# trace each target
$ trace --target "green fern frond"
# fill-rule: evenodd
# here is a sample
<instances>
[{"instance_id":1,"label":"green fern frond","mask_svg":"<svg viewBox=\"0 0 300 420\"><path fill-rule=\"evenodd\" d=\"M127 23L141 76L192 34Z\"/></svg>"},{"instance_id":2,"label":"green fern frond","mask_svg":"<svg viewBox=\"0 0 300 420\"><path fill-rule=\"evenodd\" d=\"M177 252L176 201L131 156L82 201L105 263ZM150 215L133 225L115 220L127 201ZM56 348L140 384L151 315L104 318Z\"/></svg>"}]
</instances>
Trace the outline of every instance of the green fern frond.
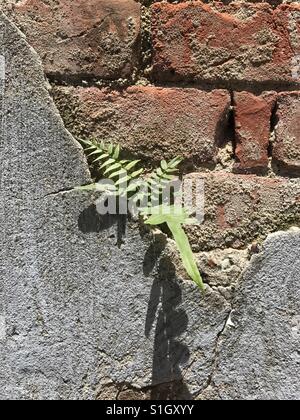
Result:
<instances>
[{"instance_id":1,"label":"green fern frond","mask_svg":"<svg viewBox=\"0 0 300 420\"><path fill-rule=\"evenodd\" d=\"M182 160L179 156L169 162L165 161L166 160L161 161L160 167L153 172L150 176L150 180L155 180L155 182L157 182L161 183L165 180L169 181L174 179L175 175L178 171L178 167Z\"/></svg>"},{"instance_id":2,"label":"green fern frond","mask_svg":"<svg viewBox=\"0 0 300 420\"><path fill-rule=\"evenodd\" d=\"M189 216L188 212L183 208L174 206L172 203L160 203L164 191L175 178L178 171L178 167L182 160L179 156L170 161L162 160L159 167L154 171L145 179L140 180L140 176L144 173L144 168L138 168L139 160L123 160L120 158L121 150L119 145L115 146L112 144L107 145L103 142L99 142L95 140L81 140L82 145L88 158L94 166L97 166L100 176L108 177L115 185L95 183L77 188L82 191L93 191L95 190L118 197L131 198L134 202L139 204L139 213L144 216L146 224L153 225L160 225L166 223L171 231L181 256L183 264L190 278L204 291L204 284L202 279L187 236L182 225L195 222ZM151 205L155 200L159 203L156 207ZM173 192L173 198L177 195ZM143 209L142 203L146 203Z\"/></svg>"},{"instance_id":3,"label":"green fern frond","mask_svg":"<svg viewBox=\"0 0 300 420\"><path fill-rule=\"evenodd\" d=\"M152 197L159 201L164 191L171 182L176 179L176 176L178 172L178 165L182 162L182 158L177 157L169 162L165 160L161 161L160 167L151 173L147 180L148 184L148 187Z\"/></svg>"},{"instance_id":4,"label":"green fern frond","mask_svg":"<svg viewBox=\"0 0 300 420\"><path fill-rule=\"evenodd\" d=\"M97 167L100 175L104 177L106 176L113 181L118 189L124 188L124 184L139 178L144 172L143 168L138 169L139 160L124 160L120 159L120 154L121 150L119 145L115 146L112 144L106 145L102 140L101 142L94 140L81 140L81 143L84 148L88 159L92 161L90 162ZM158 199L171 181L174 180L178 171L178 167L182 160L179 156L170 161L162 160L159 168L152 172L146 181L149 192ZM134 191L138 189L137 187Z\"/></svg>"},{"instance_id":5,"label":"green fern frond","mask_svg":"<svg viewBox=\"0 0 300 420\"><path fill-rule=\"evenodd\" d=\"M137 170L137 166L140 161L138 160L133 161L120 159L120 154L121 150L119 145L115 146L112 144L106 145L105 143L94 140L80 140L81 143L84 149L88 159L92 159L92 164L97 166L100 175L104 177L107 176L115 182L115 185L120 189L124 184L138 178L144 171L143 167Z\"/></svg>"}]
</instances>

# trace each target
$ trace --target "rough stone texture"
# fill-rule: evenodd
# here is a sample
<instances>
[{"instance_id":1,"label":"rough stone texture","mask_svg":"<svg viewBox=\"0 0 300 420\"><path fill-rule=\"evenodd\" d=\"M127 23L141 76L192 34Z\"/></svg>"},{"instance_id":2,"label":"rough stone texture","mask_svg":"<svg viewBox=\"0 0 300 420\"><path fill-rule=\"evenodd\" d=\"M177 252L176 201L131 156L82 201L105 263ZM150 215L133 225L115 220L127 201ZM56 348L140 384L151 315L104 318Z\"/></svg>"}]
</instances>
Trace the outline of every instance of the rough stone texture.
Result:
<instances>
[{"instance_id":1,"label":"rough stone texture","mask_svg":"<svg viewBox=\"0 0 300 420\"><path fill-rule=\"evenodd\" d=\"M1 11L3 11L7 12L11 10L12 10L13 6L17 3L18 0L1 0L0 3Z\"/></svg>"},{"instance_id":2,"label":"rough stone texture","mask_svg":"<svg viewBox=\"0 0 300 420\"><path fill-rule=\"evenodd\" d=\"M299 19L300 7L298 3L280 6L274 10L267 3L252 4L244 2L227 5L218 3L209 6L197 1L177 4L155 3L152 7L152 14L154 57L154 78L164 81L191 80L214 82L256 82L273 83L296 82L292 77L292 60L300 52L299 43Z\"/></svg>"},{"instance_id":3,"label":"rough stone texture","mask_svg":"<svg viewBox=\"0 0 300 420\"><path fill-rule=\"evenodd\" d=\"M225 298L230 303L235 295L236 286L242 274L249 264L252 255L259 252L261 248L260 244L253 242L249 247L239 250L231 248L223 249L214 249L208 252L200 252L195 255L200 271L205 283L209 285L212 289ZM179 278L188 279L186 272L183 266L175 242L169 238L167 250L168 255L176 268L176 273Z\"/></svg>"},{"instance_id":4,"label":"rough stone texture","mask_svg":"<svg viewBox=\"0 0 300 420\"><path fill-rule=\"evenodd\" d=\"M265 236L270 232L286 228L292 225L298 225L300 221L300 180L290 180L283 178L266 178L253 175L235 175L224 172L203 174L188 174L185 179L190 179L195 183L200 180L204 180L205 196L205 219L203 225L190 226L186 228L195 251L203 251L226 247L243 248L252 242Z\"/></svg>"},{"instance_id":5,"label":"rough stone texture","mask_svg":"<svg viewBox=\"0 0 300 420\"><path fill-rule=\"evenodd\" d=\"M31 50L32 56L28 53L29 47L24 48L25 41L20 34L14 36L5 33L7 26L3 16L1 30L1 70L0 74L1 84L1 132L2 170L13 171L17 174L19 170L29 174L20 181L19 191L11 191L17 194L22 193L28 188L35 200L52 192L70 188L74 186L74 181L81 182L88 180L88 172L80 145L63 128L63 123L59 114L54 105L47 89L47 85L42 71L36 72L37 65L41 66L40 60L36 54ZM17 185L12 172L11 179L6 181L12 185ZM53 146L59 138L61 148ZM61 158L63 163L59 165L56 164ZM13 142L12 137L17 137L18 141ZM67 169L73 167L72 173ZM37 133L34 139L32 133ZM52 159L48 159L51 152Z\"/></svg>"},{"instance_id":6,"label":"rough stone texture","mask_svg":"<svg viewBox=\"0 0 300 420\"><path fill-rule=\"evenodd\" d=\"M234 101L236 145L235 154L238 161L235 166L235 170L246 171L264 170L268 168L269 158L268 153L269 149L271 132L271 120L272 114L276 101L276 93L268 92L258 96L248 92L236 92L234 95Z\"/></svg>"},{"instance_id":7,"label":"rough stone texture","mask_svg":"<svg viewBox=\"0 0 300 420\"><path fill-rule=\"evenodd\" d=\"M10 12L10 17L26 35L29 42L42 57L46 73L53 76L81 78L88 77L97 77L105 79L130 77L135 67L139 62L139 51L138 47L140 32L140 5L133 0L51 0L47 1L37 0L25 0L17 3Z\"/></svg>"},{"instance_id":8,"label":"rough stone texture","mask_svg":"<svg viewBox=\"0 0 300 420\"><path fill-rule=\"evenodd\" d=\"M300 173L300 127L299 123L300 119L300 92L283 93L278 96L278 108L277 112L278 122L275 132L275 140L273 146L273 156L274 158L282 169L291 173Z\"/></svg>"},{"instance_id":9,"label":"rough stone texture","mask_svg":"<svg viewBox=\"0 0 300 420\"><path fill-rule=\"evenodd\" d=\"M121 144L125 150L150 162L181 155L195 164L214 162L217 152L217 146L223 141L226 129L230 104L230 94L223 90L218 90L207 92L195 89L148 87L132 87L120 92L107 89L89 88L55 88L53 93L58 107L63 117L67 127L75 136L86 137L93 136Z\"/></svg>"},{"instance_id":10,"label":"rough stone texture","mask_svg":"<svg viewBox=\"0 0 300 420\"><path fill-rule=\"evenodd\" d=\"M241 283L234 303L229 325L222 334L217 348L217 355L214 373L209 387L202 397L220 399L259 400L300 400L300 368L299 357L300 335L300 290L299 286L300 260L299 256L300 244L300 230L293 233L278 233L270 236L264 245L263 253L254 258Z\"/></svg>"},{"instance_id":11,"label":"rough stone texture","mask_svg":"<svg viewBox=\"0 0 300 420\"><path fill-rule=\"evenodd\" d=\"M235 290L236 285L241 275L249 263L252 248L239 250L228 248L230 249L218 249L208 252L202 252L197 255L198 264L205 282L215 289L227 299L231 299Z\"/></svg>"},{"instance_id":12,"label":"rough stone texture","mask_svg":"<svg viewBox=\"0 0 300 420\"><path fill-rule=\"evenodd\" d=\"M215 346L229 311L229 307L224 298L210 289L203 298L196 286L190 282L181 284L179 279L175 279L173 265L166 254L156 261L157 252L146 237L142 238L136 226L129 225L124 235L122 220L116 218L102 219L98 216L91 196L74 192L58 192L89 181L89 174L80 149L65 129L46 89L40 60L19 32L4 17L0 17L1 51L6 61L5 90L1 90L0 211L1 246L0 251L1 270L0 281L1 304L0 367L0 399L93 399L104 394L113 386L118 390L151 388L151 397L188 398L200 392L208 380L212 370Z\"/></svg>"}]
</instances>

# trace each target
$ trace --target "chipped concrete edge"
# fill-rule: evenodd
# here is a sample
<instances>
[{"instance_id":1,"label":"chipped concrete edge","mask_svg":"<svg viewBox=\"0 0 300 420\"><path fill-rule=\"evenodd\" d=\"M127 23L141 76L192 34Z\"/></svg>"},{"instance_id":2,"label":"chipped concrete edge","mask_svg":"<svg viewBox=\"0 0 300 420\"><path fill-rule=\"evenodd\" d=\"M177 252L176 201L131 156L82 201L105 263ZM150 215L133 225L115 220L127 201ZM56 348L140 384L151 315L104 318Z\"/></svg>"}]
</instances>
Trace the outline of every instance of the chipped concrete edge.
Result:
<instances>
[{"instance_id":1,"label":"chipped concrete edge","mask_svg":"<svg viewBox=\"0 0 300 420\"><path fill-rule=\"evenodd\" d=\"M62 117L59 111L51 94L51 86L45 74L43 65L42 60L40 56L32 46L30 45L26 36L8 17L8 16L0 10L0 18L7 22L11 27L14 30L18 33L21 39L25 42L31 53L37 68L37 74L40 80L39 87L43 93L45 99L51 103L51 109L57 120L62 129L67 133L69 141L71 146L76 149L79 155L80 162L85 169L86 176L87 180L91 180L91 174L87 162L85 158L84 151L79 143L66 127ZM56 192L53 192L54 195Z\"/></svg>"}]
</instances>

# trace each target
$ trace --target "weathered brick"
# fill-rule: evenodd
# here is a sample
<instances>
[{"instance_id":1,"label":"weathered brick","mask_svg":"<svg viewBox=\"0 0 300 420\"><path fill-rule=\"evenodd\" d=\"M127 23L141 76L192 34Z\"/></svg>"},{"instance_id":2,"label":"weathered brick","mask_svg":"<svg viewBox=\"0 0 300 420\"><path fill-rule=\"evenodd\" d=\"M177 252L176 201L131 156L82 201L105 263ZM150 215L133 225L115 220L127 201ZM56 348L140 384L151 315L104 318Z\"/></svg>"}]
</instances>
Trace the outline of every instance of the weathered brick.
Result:
<instances>
[{"instance_id":1,"label":"weathered brick","mask_svg":"<svg viewBox=\"0 0 300 420\"><path fill-rule=\"evenodd\" d=\"M38 0L26 0L16 4L10 16L21 30L26 34L29 42L37 51L43 60L46 73L52 75L86 77L96 77L107 79L129 77L139 60L138 47L140 28L140 5L133 0L50 0L46 1Z\"/></svg>"},{"instance_id":2,"label":"weathered brick","mask_svg":"<svg viewBox=\"0 0 300 420\"><path fill-rule=\"evenodd\" d=\"M236 148L235 152L237 160L235 167L236 170L245 171L265 170L268 166L269 159L268 152L270 141L270 134L272 112L276 102L276 92L270 92L258 96L248 92L235 92L234 97L235 127L236 139Z\"/></svg>"},{"instance_id":3,"label":"weathered brick","mask_svg":"<svg viewBox=\"0 0 300 420\"><path fill-rule=\"evenodd\" d=\"M120 92L96 88L59 88L54 93L56 102L63 116L68 129L77 136L86 137L96 137L122 145L125 150L150 162L181 155L195 165L203 163L212 163L215 158L218 144L223 138L227 122L227 116L230 105L230 96L228 92L223 90L216 90L209 92L191 88L182 89L178 88L140 87L134 86Z\"/></svg>"},{"instance_id":4,"label":"weathered brick","mask_svg":"<svg viewBox=\"0 0 300 420\"><path fill-rule=\"evenodd\" d=\"M280 6L274 11L270 5L266 3L253 4L249 3L233 3L229 5L218 3L211 5L206 5L199 1L176 4L157 3L152 6L152 25L154 53L154 78L165 81L190 80L213 82L272 82L293 82L291 63L296 54L300 53L299 42L299 21L300 5L296 4Z\"/></svg>"},{"instance_id":5,"label":"weathered brick","mask_svg":"<svg viewBox=\"0 0 300 420\"><path fill-rule=\"evenodd\" d=\"M185 227L196 252L226 247L243 248L254 241L262 239L269 233L279 230L284 230L291 226L299 226L300 220L300 180L290 180L286 178L269 178L252 175L237 175L224 172L215 172L206 174L196 173L188 175L184 179L191 179L195 182L203 178L205 187L205 219L203 224Z\"/></svg>"},{"instance_id":6,"label":"weathered brick","mask_svg":"<svg viewBox=\"0 0 300 420\"><path fill-rule=\"evenodd\" d=\"M284 171L285 170L290 171L291 174L295 172L300 173L300 91L292 92L283 93L278 96L278 108L277 112L278 122L275 132L275 140L273 146L273 157Z\"/></svg>"}]
</instances>

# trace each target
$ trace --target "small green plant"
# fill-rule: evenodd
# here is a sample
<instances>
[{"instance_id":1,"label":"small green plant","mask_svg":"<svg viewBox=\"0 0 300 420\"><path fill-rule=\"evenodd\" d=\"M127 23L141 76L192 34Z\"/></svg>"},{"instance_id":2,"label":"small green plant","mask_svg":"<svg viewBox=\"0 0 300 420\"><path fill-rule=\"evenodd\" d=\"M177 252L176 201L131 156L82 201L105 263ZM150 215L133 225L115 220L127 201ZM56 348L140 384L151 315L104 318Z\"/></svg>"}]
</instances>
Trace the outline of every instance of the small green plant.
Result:
<instances>
[{"instance_id":1,"label":"small green plant","mask_svg":"<svg viewBox=\"0 0 300 420\"><path fill-rule=\"evenodd\" d=\"M195 223L195 220L190 218L187 210L181 206L174 205L174 192L170 201L164 202L163 193L175 179L178 172L178 167L182 160L179 156L168 162L163 160L158 168L149 174L147 174L145 168L139 168L140 160L125 160L120 157L121 153L120 146L107 145L103 142L99 142L95 140L88 141L80 140L83 146L89 162L98 175L100 179L106 178L105 182L96 182L86 186L78 187L77 190L97 190L109 196L113 196L132 201L132 203L139 203L138 210L145 224L155 226L166 224L171 232L179 250L183 264L190 278L204 291L204 285L199 271L187 236L183 228L184 225Z\"/></svg>"}]
</instances>

